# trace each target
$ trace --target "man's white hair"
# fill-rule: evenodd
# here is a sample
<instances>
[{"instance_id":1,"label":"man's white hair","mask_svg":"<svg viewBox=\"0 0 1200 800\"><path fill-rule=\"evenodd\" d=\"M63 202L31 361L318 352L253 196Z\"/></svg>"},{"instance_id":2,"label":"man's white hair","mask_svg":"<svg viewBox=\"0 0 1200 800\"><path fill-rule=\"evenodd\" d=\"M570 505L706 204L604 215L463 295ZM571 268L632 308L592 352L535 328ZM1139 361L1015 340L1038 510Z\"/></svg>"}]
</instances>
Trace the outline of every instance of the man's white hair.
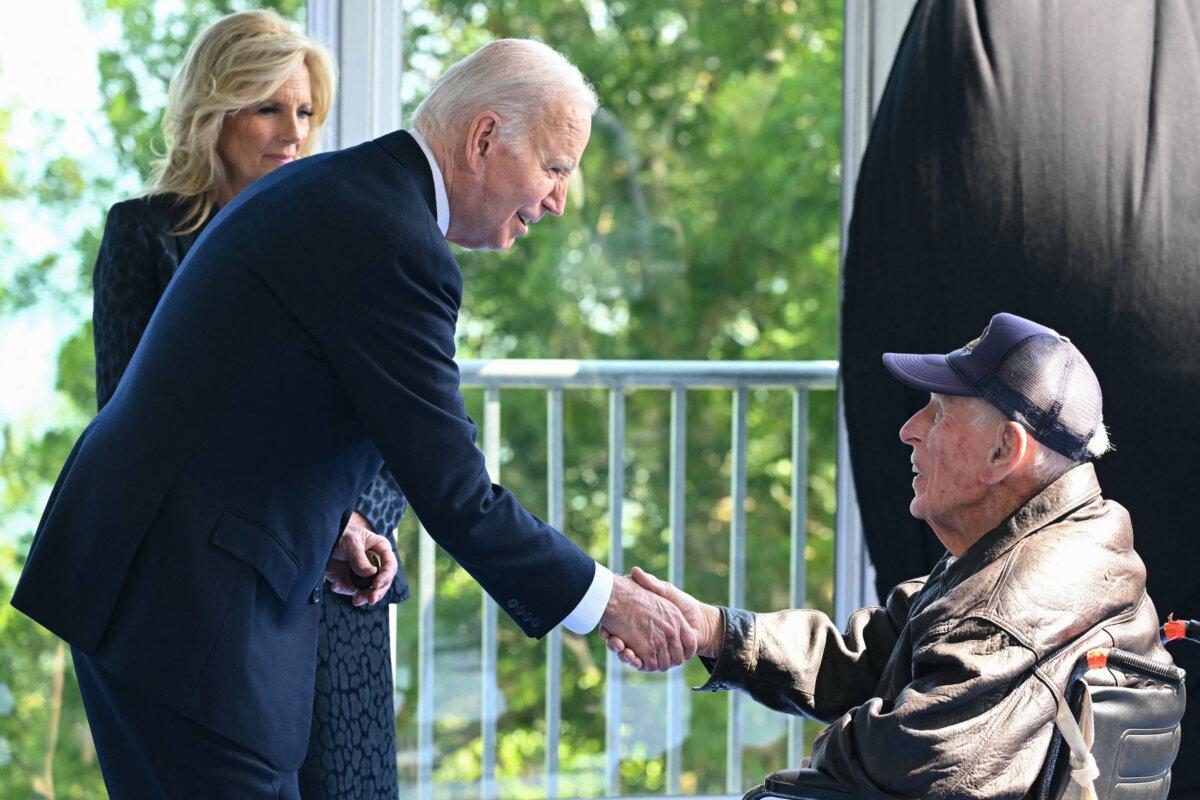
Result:
<instances>
[{"instance_id":1,"label":"man's white hair","mask_svg":"<svg viewBox=\"0 0 1200 800\"><path fill-rule=\"evenodd\" d=\"M1032 475L1037 483L1042 486L1048 485L1064 473L1084 462L1076 461L1040 443L1034 456L1031 466ZM977 429L1002 424L1011 421L1000 410L982 398L972 398L973 415L967 422ZM1089 457L1098 458L1112 449L1106 428L1102 422L1097 431L1088 442L1087 448Z\"/></svg>"},{"instance_id":2,"label":"man's white hair","mask_svg":"<svg viewBox=\"0 0 1200 800\"><path fill-rule=\"evenodd\" d=\"M590 117L598 109L598 101L595 91L578 69L563 55L545 44L529 39L500 39L485 45L453 65L433 84L428 95L413 112L412 125L426 140L448 143L446 136L464 135L471 121L482 111L492 111L500 117L500 138L515 152L521 155L542 110L551 102L564 98L570 103L585 108Z\"/></svg>"}]
</instances>

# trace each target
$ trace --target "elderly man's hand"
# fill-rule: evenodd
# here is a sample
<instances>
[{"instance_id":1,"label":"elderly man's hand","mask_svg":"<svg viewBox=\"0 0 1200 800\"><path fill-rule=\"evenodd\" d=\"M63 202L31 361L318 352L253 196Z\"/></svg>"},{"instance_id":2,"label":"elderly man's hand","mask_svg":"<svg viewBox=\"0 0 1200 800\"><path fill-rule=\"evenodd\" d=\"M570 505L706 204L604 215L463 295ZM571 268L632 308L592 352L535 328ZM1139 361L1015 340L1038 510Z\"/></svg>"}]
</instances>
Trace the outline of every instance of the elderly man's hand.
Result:
<instances>
[{"instance_id":1,"label":"elderly man's hand","mask_svg":"<svg viewBox=\"0 0 1200 800\"><path fill-rule=\"evenodd\" d=\"M629 577L616 576L608 605L601 619L601 635L606 638L614 635L622 644L622 660L642 671L662 671L681 664L690 659L696 652L696 634L678 607L636 583Z\"/></svg>"},{"instance_id":2,"label":"elderly man's hand","mask_svg":"<svg viewBox=\"0 0 1200 800\"><path fill-rule=\"evenodd\" d=\"M716 657L720 649L722 633L719 610L713 606L701 603L690 595L671 584L643 571L638 567L633 567L632 580L644 588L662 597L677 607L697 636L696 654L708 657ZM600 635L607 641L609 649L620 657L622 661L641 669L643 664L634 648L629 647L623 638L602 624Z\"/></svg>"},{"instance_id":3,"label":"elderly man's hand","mask_svg":"<svg viewBox=\"0 0 1200 800\"><path fill-rule=\"evenodd\" d=\"M335 593L354 596L353 605L375 604L384 597L398 571L398 564L389 542L385 537L375 534L365 518L354 512L339 538L325 569L325 576ZM360 589L353 583L356 576L373 578L368 588ZM368 550L376 555L381 566L377 570L367 556Z\"/></svg>"}]
</instances>

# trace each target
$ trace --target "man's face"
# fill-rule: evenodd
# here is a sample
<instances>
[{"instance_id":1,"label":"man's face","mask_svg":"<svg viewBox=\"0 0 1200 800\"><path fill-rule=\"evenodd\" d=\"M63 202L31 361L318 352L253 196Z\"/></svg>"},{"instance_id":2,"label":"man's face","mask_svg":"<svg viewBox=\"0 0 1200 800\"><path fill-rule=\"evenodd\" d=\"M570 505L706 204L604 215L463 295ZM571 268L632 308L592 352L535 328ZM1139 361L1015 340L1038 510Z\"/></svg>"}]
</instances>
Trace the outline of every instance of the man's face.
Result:
<instances>
[{"instance_id":1,"label":"man's face","mask_svg":"<svg viewBox=\"0 0 1200 800\"><path fill-rule=\"evenodd\" d=\"M974 424L985 402L979 399L932 394L930 402L907 421L900 430L900 439L912 448L914 498L909 506L913 517L926 520L944 542L943 532L961 532L969 528L972 511L978 508L989 488L983 479L991 450L996 446L996 426Z\"/></svg>"},{"instance_id":2,"label":"man's face","mask_svg":"<svg viewBox=\"0 0 1200 800\"><path fill-rule=\"evenodd\" d=\"M507 144L495 137L479 161L479 170L453 201L448 239L470 249L504 250L547 213L560 217L565 209L568 180L576 168L590 136L591 118L583 108L566 101L558 101L546 107L519 155Z\"/></svg>"}]
</instances>

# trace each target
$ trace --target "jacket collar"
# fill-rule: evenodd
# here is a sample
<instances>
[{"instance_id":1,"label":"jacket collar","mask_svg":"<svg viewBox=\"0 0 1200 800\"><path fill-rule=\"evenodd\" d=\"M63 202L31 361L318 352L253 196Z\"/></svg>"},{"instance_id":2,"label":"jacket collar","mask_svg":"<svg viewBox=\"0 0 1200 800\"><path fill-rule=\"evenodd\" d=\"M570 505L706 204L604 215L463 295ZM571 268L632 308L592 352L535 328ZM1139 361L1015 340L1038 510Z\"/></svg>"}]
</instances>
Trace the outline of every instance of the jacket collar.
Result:
<instances>
[{"instance_id":1,"label":"jacket collar","mask_svg":"<svg viewBox=\"0 0 1200 800\"><path fill-rule=\"evenodd\" d=\"M1070 469L1029 500L993 530L987 533L946 569L947 579L953 584L1004 554L1025 537L1058 520L1100 497L1101 493L1093 464L1089 462Z\"/></svg>"},{"instance_id":2,"label":"jacket collar","mask_svg":"<svg viewBox=\"0 0 1200 800\"><path fill-rule=\"evenodd\" d=\"M437 201L432 170L428 159L416 140L406 131L398 130L378 138L373 141L414 175L421 190L422 196L426 202L432 215L437 219Z\"/></svg>"},{"instance_id":3,"label":"jacket collar","mask_svg":"<svg viewBox=\"0 0 1200 800\"><path fill-rule=\"evenodd\" d=\"M434 185L436 204L436 222L444 238L447 233L450 219L448 197L444 177L440 166L434 153L419 131L414 129L410 134L419 146L426 158L431 171Z\"/></svg>"}]
</instances>

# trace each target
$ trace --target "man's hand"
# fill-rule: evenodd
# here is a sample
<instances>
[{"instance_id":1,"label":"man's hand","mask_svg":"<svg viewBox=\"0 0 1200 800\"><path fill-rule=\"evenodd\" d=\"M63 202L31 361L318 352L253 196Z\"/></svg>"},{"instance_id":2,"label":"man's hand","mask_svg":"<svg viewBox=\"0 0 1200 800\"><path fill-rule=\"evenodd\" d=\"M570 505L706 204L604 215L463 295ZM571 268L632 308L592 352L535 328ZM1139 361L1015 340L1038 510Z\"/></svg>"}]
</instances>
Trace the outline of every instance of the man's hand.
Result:
<instances>
[{"instance_id":1,"label":"man's hand","mask_svg":"<svg viewBox=\"0 0 1200 800\"><path fill-rule=\"evenodd\" d=\"M621 650L622 660L643 671L662 671L681 664L690 659L696 652L696 634L679 609L659 596L641 587L628 577L614 576L613 590L601 620L601 637L617 637L622 644Z\"/></svg>"},{"instance_id":2,"label":"man's hand","mask_svg":"<svg viewBox=\"0 0 1200 800\"><path fill-rule=\"evenodd\" d=\"M642 587L658 595L678 608L691 628L696 632L696 654L708 657L716 657L720 650L722 633L719 610L714 606L702 603L673 585L645 572L638 567L633 567L632 580ZM634 648L629 647L624 639L602 622L600 634L608 643L608 648L625 662L639 669L643 669L643 661Z\"/></svg>"},{"instance_id":3,"label":"man's hand","mask_svg":"<svg viewBox=\"0 0 1200 800\"><path fill-rule=\"evenodd\" d=\"M354 596L353 605L375 604L384 597L398 570L397 560L387 539L372 532L366 519L355 511L339 538L325 569L325 576L335 593ZM358 590L353 582L354 575L374 578L369 588ZM378 556L382 565L377 571L366 554L369 549Z\"/></svg>"}]
</instances>

